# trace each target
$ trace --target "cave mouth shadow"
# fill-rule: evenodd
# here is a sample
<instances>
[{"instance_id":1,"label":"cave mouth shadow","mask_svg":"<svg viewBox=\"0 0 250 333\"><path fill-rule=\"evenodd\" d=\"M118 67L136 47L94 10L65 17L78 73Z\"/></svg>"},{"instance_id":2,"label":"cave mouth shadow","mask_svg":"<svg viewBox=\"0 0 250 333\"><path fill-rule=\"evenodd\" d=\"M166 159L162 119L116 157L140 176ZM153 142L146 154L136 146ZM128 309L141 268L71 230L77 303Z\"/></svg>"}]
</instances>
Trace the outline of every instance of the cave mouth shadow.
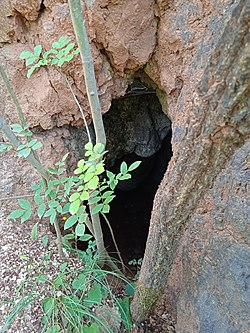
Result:
<instances>
[{"instance_id":1,"label":"cave mouth shadow","mask_svg":"<svg viewBox=\"0 0 250 333\"><path fill-rule=\"evenodd\" d=\"M119 172L121 163L124 161L129 165L136 161L142 161L141 165L132 174L132 179L120 182L115 191L116 196L112 202L110 212L107 216L113 230L115 238L122 256L126 264L132 259L139 259L143 257L145 249L149 226L154 197L160 183L167 169L168 164L172 156L171 137L172 139L171 122L167 116L163 113L161 105L155 90L146 86L140 80L135 79L129 88L125 96L113 101L109 112L104 115L103 119L107 137L107 149L109 153L105 162L107 169L117 174ZM109 253L115 256L116 251L107 224L103 220L102 222L105 244Z\"/></svg>"},{"instance_id":2,"label":"cave mouth shadow","mask_svg":"<svg viewBox=\"0 0 250 333\"><path fill-rule=\"evenodd\" d=\"M151 214L155 194L167 168L172 155L171 140L172 133L170 131L162 141L162 146L155 154L149 157L141 157L133 153L125 155L120 159L116 161L114 167L109 169L112 171L124 161L129 165L134 161L142 161L141 166L137 169L138 173L132 176L132 182L142 171L144 176L134 187L125 182L115 190L115 197L111 204L111 208L110 212L107 216L114 232L115 238L124 261L126 264L133 259L139 259L143 257L146 245ZM109 253L116 258L116 251L108 228L104 221L102 221L105 244Z\"/></svg>"},{"instance_id":3,"label":"cave mouth shadow","mask_svg":"<svg viewBox=\"0 0 250 333\"><path fill-rule=\"evenodd\" d=\"M124 161L129 165L136 161L142 161L141 165L132 172L132 179L120 182L115 190L116 196L110 205L111 209L107 217L113 230L115 238L124 261L126 265L130 260L142 258L144 254L147 238L153 202L155 194L167 168L172 155L171 136L172 138L171 121L163 111L155 90L147 86L138 79L134 79L124 96L112 101L110 109L103 117L107 140L106 150L108 151L105 160L106 169L111 171L116 174L120 172L120 165ZM110 255L117 258L116 252L110 232L106 222L101 215L101 220L105 245ZM84 154L82 151L82 136L87 134L83 132L72 131L78 148L79 155ZM86 242L77 241L77 248L81 250L86 250ZM93 128L90 128L93 134Z\"/></svg>"}]
</instances>

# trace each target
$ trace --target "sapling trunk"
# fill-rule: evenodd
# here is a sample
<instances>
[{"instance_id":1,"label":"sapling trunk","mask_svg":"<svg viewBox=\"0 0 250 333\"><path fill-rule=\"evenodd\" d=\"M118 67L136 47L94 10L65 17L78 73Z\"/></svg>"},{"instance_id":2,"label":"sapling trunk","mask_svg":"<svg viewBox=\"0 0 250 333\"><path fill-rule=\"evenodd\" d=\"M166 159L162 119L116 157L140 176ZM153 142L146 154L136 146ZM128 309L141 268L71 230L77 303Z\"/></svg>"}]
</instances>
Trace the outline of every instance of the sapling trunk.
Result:
<instances>
[{"instance_id":1,"label":"sapling trunk","mask_svg":"<svg viewBox=\"0 0 250 333\"><path fill-rule=\"evenodd\" d=\"M23 127L25 124L25 120L23 112L15 93L2 66L0 64L0 74L8 91L11 96L14 103L17 109L19 119ZM26 158L29 163L38 171L42 178L46 188L49 180L50 176L39 160L37 152L29 154ZM3 115L0 115L0 127L14 148L17 149L21 144L21 143L9 127ZM56 230L58 252L60 256L63 257L62 242L62 237L57 217L54 222L55 232Z\"/></svg>"},{"instance_id":2,"label":"sapling trunk","mask_svg":"<svg viewBox=\"0 0 250 333\"><path fill-rule=\"evenodd\" d=\"M83 67L84 77L87 93L91 111L95 131L96 139L96 143L102 143L105 147L106 143L106 136L103 123L99 98L97 88L94 69L93 60L83 17L83 11L82 6L80 0L69 0L69 4L73 26L80 52Z\"/></svg>"},{"instance_id":3,"label":"sapling trunk","mask_svg":"<svg viewBox=\"0 0 250 333\"><path fill-rule=\"evenodd\" d=\"M73 26L80 52L83 68L85 84L86 88L91 111L94 127L96 139L96 143L100 143L106 146L106 136L104 128L96 82L94 69L93 60L91 52L86 29L83 17L83 12L82 5L80 0L69 0L69 4ZM104 243L102 229L99 214L92 214L92 211L96 204L90 206L90 211L93 228L98 251L99 255L107 261L112 261L108 254L105 248ZM113 268L115 266L115 270L119 270L113 263Z\"/></svg>"}]
</instances>

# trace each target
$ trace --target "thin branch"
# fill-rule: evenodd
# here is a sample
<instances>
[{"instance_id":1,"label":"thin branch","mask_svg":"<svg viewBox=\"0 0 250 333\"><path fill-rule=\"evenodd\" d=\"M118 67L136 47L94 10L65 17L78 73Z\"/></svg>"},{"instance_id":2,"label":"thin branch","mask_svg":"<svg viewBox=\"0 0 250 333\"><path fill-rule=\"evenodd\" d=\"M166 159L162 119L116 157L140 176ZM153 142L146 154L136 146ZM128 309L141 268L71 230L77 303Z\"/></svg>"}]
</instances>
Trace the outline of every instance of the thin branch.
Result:
<instances>
[{"instance_id":1,"label":"thin branch","mask_svg":"<svg viewBox=\"0 0 250 333\"><path fill-rule=\"evenodd\" d=\"M57 70L66 82L71 92L78 107L80 111L84 122L88 137L89 142L92 142L90 133L89 129L84 112L74 92L68 79L67 78L61 71Z\"/></svg>"},{"instance_id":2,"label":"thin branch","mask_svg":"<svg viewBox=\"0 0 250 333\"><path fill-rule=\"evenodd\" d=\"M15 200L24 198L28 197L32 197L35 195L31 194L27 194L25 195L9 196L10 197L0 198L0 201Z\"/></svg>"},{"instance_id":3,"label":"thin branch","mask_svg":"<svg viewBox=\"0 0 250 333\"><path fill-rule=\"evenodd\" d=\"M109 228L112 238L113 242L117 252L117 254L121 263L123 272L125 273L125 266L120 252L117 244L115 238L112 227L111 226L108 219L104 213L101 213L105 220L105 221L107 224Z\"/></svg>"},{"instance_id":4,"label":"thin branch","mask_svg":"<svg viewBox=\"0 0 250 333\"><path fill-rule=\"evenodd\" d=\"M92 235L95 236L94 233L93 227L91 222L89 218L88 217L86 221L85 222L85 223L87 226Z\"/></svg>"},{"instance_id":5,"label":"thin branch","mask_svg":"<svg viewBox=\"0 0 250 333\"><path fill-rule=\"evenodd\" d=\"M0 73L7 89L12 98L13 101L16 107L18 114L18 116L20 120L22 127L26 124L23 112L18 100L14 91L4 70L1 64L0 65Z\"/></svg>"}]
</instances>

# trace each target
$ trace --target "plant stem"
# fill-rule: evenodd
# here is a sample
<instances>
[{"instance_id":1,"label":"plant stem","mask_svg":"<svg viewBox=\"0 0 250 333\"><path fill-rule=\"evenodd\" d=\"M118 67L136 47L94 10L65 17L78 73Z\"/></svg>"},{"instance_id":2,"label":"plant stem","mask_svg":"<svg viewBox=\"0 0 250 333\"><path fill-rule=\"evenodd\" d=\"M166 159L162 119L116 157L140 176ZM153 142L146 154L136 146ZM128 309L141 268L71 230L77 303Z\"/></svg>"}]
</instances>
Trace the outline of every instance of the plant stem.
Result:
<instances>
[{"instance_id":1,"label":"plant stem","mask_svg":"<svg viewBox=\"0 0 250 333\"><path fill-rule=\"evenodd\" d=\"M17 110L18 116L20 120L22 127L26 124L23 112L18 100L14 91L4 70L1 64L0 65L0 73L7 89L12 98L13 101L15 105Z\"/></svg>"},{"instance_id":2,"label":"plant stem","mask_svg":"<svg viewBox=\"0 0 250 333\"><path fill-rule=\"evenodd\" d=\"M0 198L0 201L4 201L11 200L21 199L27 197L32 197L35 195L31 194L28 194L24 195L10 196L8 197Z\"/></svg>"},{"instance_id":3,"label":"plant stem","mask_svg":"<svg viewBox=\"0 0 250 333\"><path fill-rule=\"evenodd\" d=\"M113 242L117 252L117 254L121 263L122 267L123 273L125 273L125 266L120 252L117 244L115 238L112 227L111 226L108 219L104 213L101 213L105 220L109 228L112 238Z\"/></svg>"},{"instance_id":4,"label":"plant stem","mask_svg":"<svg viewBox=\"0 0 250 333\"><path fill-rule=\"evenodd\" d=\"M82 6L80 0L69 0L69 4L71 15L71 17L75 33L81 56L84 74L85 83L92 116L95 131L96 139L96 143L101 143L106 147L106 138L101 111L100 103L97 88L94 70L93 59L91 53L89 42L83 17L83 11Z\"/></svg>"},{"instance_id":5,"label":"plant stem","mask_svg":"<svg viewBox=\"0 0 250 333\"><path fill-rule=\"evenodd\" d=\"M1 115L0 116L0 128L6 136L14 148L17 149L21 144L21 143L9 127L6 122L5 118ZM41 176L47 180L49 180L49 175L45 168L42 165L32 154L29 154L26 158L31 165L38 171Z\"/></svg>"},{"instance_id":6,"label":"plant stem","mask_svg":"<svg viewBox=\"0 0 250 333\"><path fill-rule=\"evenodd\" d=\"M69 81L65 75L60 71L58 69L58 71L63 78L66 82L71 92L78 107L80 111L84 122L88 137L89 142L92 142L90 133L88 125L85 117L84 112L74 92Z\"/></svg>"},{"instance_id":7,"label":"plant stem","mask_svg":"<svg viewBox=\"0 0 250 333\"><path fill-rule=\"evenodd\" d=\"M12 98L17 110L20 121L23 127L26 124L23 112L16 95L1 64L0 67L0 73L7 89ZM40 161L37 152L32 151L26 158L29 163L37 170L42 177L44 183L46 187L47 187L50 176L49 174L43 166ZM9 127L3 115L0 115L0 127L11 143L16 150L21 143ZM54 222L57 238L57 244L59 255L63 258L62 241L62 237L57 217Z\"/></svg>"}]
</instances>

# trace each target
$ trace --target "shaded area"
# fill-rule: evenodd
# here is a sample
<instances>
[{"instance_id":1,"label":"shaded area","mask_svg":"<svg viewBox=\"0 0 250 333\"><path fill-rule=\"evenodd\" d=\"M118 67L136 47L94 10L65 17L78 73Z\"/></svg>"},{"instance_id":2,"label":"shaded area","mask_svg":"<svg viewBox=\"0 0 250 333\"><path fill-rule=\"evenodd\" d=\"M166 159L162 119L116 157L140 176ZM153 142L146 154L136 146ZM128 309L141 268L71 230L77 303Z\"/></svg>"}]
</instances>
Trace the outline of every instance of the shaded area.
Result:
<instances>
[{"instance_id":1,"label":"shaded area","mask_svg":"<svg viewBox=\"0 0 250 333\"><path fill-rule=\"evenodd\" d=\"M162 107L156 94L156 91L146 85L138 79L135 79L129 87L126 94L122 97L113 101L109 112L104 115L104 124L107 136L107 150L110 152L107 157L106 164L107 168L113 172L118 174L120 168L120 164L124 161L129 165L136 161L143 161L137 170L133 170L132 179L120 182L115 191L116 197L111 204L111 211L107 216L114 232L118 245L125 262L143 257L146 243L154 196L166 170L172 155L171 140L171 123L169 119L162 111ZM116 252L107 226L103 220L103 227L105 243L110 253Z\"/></svg>"},{"instance_id":2,"label":"shaded area","mask_svg":"<svg viewBox=\"0 0 250 333\"><path fill-rule=\"evenodd\" d=\"M120 250L125 261L126 262L132 259L137 259L142 258L144 253L147 237L150 219L154 196L166 170L172 155L171 142L171 132L163 140L161 149L150 157L141 157L133 153L124 155L122 159L117 161L112 169L118 168L123 160L130 164L134 161L139 160L143 161L138 169L137 175L133 174L133 184L126 184L126 181L120 183L120 188L115 190L116 197L112 203L110 212L108 218L111 224ZM109 252L115 251L107 226L104 226L104 232L105 242Z\"/></svg>"}]
</instances>

